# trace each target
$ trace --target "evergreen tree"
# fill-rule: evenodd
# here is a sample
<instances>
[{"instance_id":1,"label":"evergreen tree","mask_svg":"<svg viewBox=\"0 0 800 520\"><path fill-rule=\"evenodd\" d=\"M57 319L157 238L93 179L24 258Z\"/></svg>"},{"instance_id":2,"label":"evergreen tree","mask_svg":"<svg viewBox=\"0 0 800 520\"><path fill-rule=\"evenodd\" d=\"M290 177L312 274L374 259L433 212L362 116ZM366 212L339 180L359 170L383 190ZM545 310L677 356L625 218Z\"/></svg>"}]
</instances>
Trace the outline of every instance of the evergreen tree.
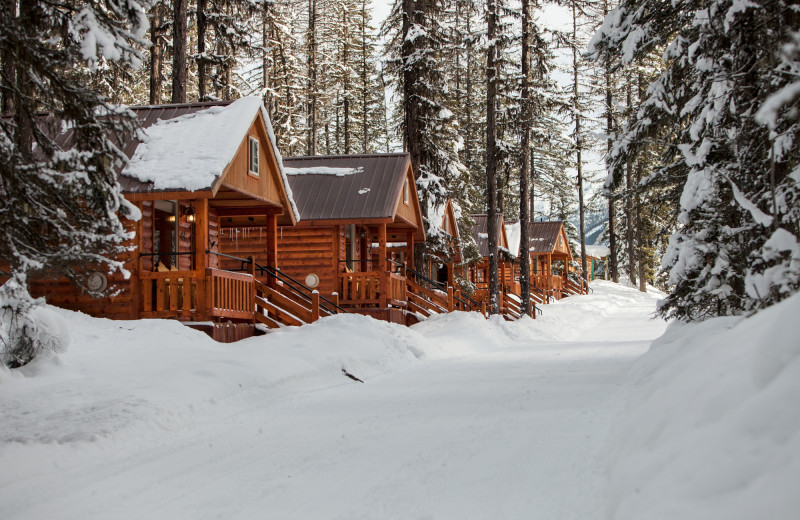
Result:
<instances>
[{"instance_id":1,"label":"evergreen tree","mask_svg":"<svg viewBox=\"0 0 800 520\"><path fill-rule=\"evenodd\" d=\"M0 251L0 258L9 263L11 279L0 288L0 345L3 363L9 366L25 365L43 348L42 324L37 322L35 309L42 302L32 299L27 290L28 276L43 272L65 276L89 292L82 275L86 268L124 269L121 262L112 259L125 250L129 237L119 217L138 218L138 211L121 196L114 169L126 159L112 141L113 136L134 130L131 116L74 79L73 69L83 63L93 70L102 58L138 65L143 55L136 49L149 26L146 15L147 3L136 0L91 2L29 0L16 5L6 2L0 4L0 44L11 52L3 57L14 64L15 78L4 78L3 93L13 97L13 117L0 119ZM62 151L55 141L64 131L71 131L72 148ZM51 112L53 124L48 127L36 114L40 111Z\"/></svg>"},{"instance_id":2,"label":"evergreen tree","mask_svg":"<svg viewBox=\"0 0 800 520\"><path fill-rule=\"evenodd\" d=\"M678 231L673 235L663 260L674 289L659 308L662 316L690 320L739 313L769 305L795 292L798 287L798 181L793 176L798 160L796 147L785 146L795 140L794 114L798 100L792 96L794 82L792 48L799 16L790 3L774 0L739 3L724 0L676 4L624 1L609 15L592 43L594 57L618 58L624 67L660 48L664 50L665 69L649 87L645 99L616 143L609 159L617 166L631 160L660 128L667 128L670 145L662 155L662 165L651 177L661 184L677 186L671 202L679 205ZM770 131L770 123L783 131Z\"/></svg>"}]
</instances>

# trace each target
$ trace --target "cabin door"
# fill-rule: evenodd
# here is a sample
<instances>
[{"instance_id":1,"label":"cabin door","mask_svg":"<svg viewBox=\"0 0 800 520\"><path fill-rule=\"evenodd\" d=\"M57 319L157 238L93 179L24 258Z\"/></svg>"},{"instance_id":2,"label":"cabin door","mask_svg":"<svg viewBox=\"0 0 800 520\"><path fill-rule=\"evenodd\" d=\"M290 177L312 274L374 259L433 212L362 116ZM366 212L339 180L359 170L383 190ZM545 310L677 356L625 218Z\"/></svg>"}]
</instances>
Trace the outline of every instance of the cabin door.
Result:
<instances>
[{"instance_id":1,"label":"cabin door","mask_svg":"<svg viewBox=\"0 0 800 520\"><path fill-rule=\"evenodd\" d=\"M153 252L155 253L154 262L157 269L171 269L174 265L177 269L178 262L176 253L178 252L178 232L179 228L178 209L177 201L171 201L157 200L154 205L154 213L153 217L154 221L154 243Z\"/></svg>"}]
</instances>

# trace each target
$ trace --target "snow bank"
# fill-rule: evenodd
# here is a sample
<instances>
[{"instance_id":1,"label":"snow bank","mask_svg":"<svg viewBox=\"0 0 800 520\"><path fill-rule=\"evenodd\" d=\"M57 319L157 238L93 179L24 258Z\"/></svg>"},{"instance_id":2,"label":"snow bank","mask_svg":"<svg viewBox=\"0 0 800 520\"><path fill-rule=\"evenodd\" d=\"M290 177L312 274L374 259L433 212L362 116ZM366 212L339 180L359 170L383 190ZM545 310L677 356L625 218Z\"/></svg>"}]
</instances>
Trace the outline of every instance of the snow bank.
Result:
<instances>
[{"instance_id":1,"label":"snow bank","mask_svg":"<svg viewBox=\"0 0 800 520\"><path fill-rule=\"evenodd\" d=\"M672 324L667 331L635 365L632 398L628 411L612 435L611 496L609 517L619 520L722 520L763 518L776 519L796 518L800 507L800 408L798 404L800 388L800 294L747 319L719 318L696 325Z\"/></svg>"}]
</instances>

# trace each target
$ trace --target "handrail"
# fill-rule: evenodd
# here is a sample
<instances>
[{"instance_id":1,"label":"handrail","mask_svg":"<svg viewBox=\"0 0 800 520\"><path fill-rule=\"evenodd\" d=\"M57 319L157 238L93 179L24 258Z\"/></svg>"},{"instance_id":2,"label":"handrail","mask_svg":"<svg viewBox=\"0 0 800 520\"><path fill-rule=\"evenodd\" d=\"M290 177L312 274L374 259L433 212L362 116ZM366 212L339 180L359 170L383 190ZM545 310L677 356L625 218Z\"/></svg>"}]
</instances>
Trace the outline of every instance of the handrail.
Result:
<instances>
[{"instance_id":1,"label":"handrail","mask_svg":"<svg viewBox=\"0 0 800 520\"><path fill-rule=\"evenodd\" d=\"M521 306L522 300L521 296L510 290L505 290L504 288L504 293L508 295L512 295L514 296L519 300L520 304L520 309L521 311ZM533 309L539 313L539 315L542 315L542 310L536 306L535 302L531 301L529 297L529 302Z\"/></svg>"},{"instance_id":2,"label":"handrail","mask_svg":"<svg viewBox=\"0 0 800 520\"><path fill-rule=\"evenodd\" d=\"M306 289L310 294L313 290L290 276L272 268L260 265L255 260L247 259L226 254L207 250L206 253L224 257L242 262L242 271L246 270L243 265L252 263L262 274L266 274L283 282L291 289L301 297L310 303L312 299L302 291ZM328 303L334 308L339 310L337 311L320 304L321 308L330 314L337 314L340 312L349 312L320 294L319 299Z\"/></svg>"},{"instance_id":3,"label":"handrail","mask_svg":"<svg viewBox=\"0 0 800 520\"><path fill-rule=\"evenodd\" d=\"M310 302L310 297L304 294L303 290L308 291L310 294L314 290L310 288L292 277L278 270L267 266L263 266L254 261L255 268L268 275L281 281L306 300ZM320 301L324 301L331 305L336 311L321 304L320 307L330 314L337 314L340 312L347 313L348 311L325 297L318 293Z\"/></svg>"}]
</instances>

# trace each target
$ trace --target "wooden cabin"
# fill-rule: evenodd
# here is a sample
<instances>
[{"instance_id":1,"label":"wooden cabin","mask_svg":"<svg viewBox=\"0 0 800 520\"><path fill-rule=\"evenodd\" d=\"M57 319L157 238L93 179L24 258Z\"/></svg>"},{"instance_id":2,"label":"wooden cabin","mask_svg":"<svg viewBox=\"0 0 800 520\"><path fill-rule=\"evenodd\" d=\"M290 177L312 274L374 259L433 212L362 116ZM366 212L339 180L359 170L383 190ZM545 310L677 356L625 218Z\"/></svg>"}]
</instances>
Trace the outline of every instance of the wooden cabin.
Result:
<instances>
[{"instance_id":1,"label":"wooden cabin","mask_svg":"<svg viewBox=\"0 0 800 520\"><path fill-rule=\"evenodd\" d=\"M360 155L300 157L283 159L284 169L300 218L296 226L282 227L279 232L281 271L313 287L325 296L338 299L339 304L344 308L391 322L405 323L407 268L414 269L414 244L425 241L424 227L409 153Z\"/></svg>"},{"instance_id":2,"label":"wooden cabin","mask_svg":"<svg viewBox=\"0 0 800 520\"><path fill-rule=\"evenodd\" d=\"M574 294L585 294L585 288L570 279L570 265L573 259L565 227L563 221L543 221L528 223L529 247L531 262L530 270L531 292L532 299L541 303L546 303L552 298L557 299ZM515 290L520 292L519 277L519 262L517 261L514 268ZM516 252L518 256L521 249Z\"/></svg>"},{"instance_id":3,"label":"wooden cabin","mask_svg":"<svg viewBox=\"0 0 800 520\"><path fill-rule=\"evenodd\" d=\"M277 267L277 228L293 225L297 220L275 150L269 120L259 98L244 98L233 102L131 107L149 138L143 143L133 138L121 146L131 162L119 171L119 181L125 198L137 206L143 215L138 222L128 222L129 227L136 232L131 251L124 259L130 278L101 271L87 272L100 290L108 286L110 296L96 298L83 293L66 279L54 280L43 276L30 282L33 296L43 296L54 305L112 319L173 318L189 322L206 322L211 325L229 321L237 326L227 326L227 339L236 339L253 333L255 284L254 264L225 256L236 252L224 238L232 234L231 227L242 219L263 224L264 232L261 255L266 266ZM59 142L69 143L70 135L59 136Z\"/></svg>"},{"instance_id":4,"label":"wooden cabin","mask_svg":"<svg viewBox=\"0 0 800 520\"><path fill-rule=\"evenodd\" d=\"M445 203L435 207L428 207L428 217L432 227L435 226L436 232L441 234L447 252L443 255L428 260L425 274L443 286L456 286L456 271L463 261L458 223L452 200L448 199Z\"/></svg>"},{"instance_id":5,"label":"wooden cabin","mask_svg":"<svg viewBox=\"0 0 800 520\"><path fill-rule=\"evenodd\" d=\"M312 322L324 315L352 311L401 324L434 314L462 310L479 310L479 306L451 285L440 285L414 269L414 244L425 241L425 231L408 153L280 159L266 110L259 98L245 98L232 102L132 107L147 138L119 144L131 161L117 172L123 195L141 211L141 220L126 223L135 234L130 251L122 259L131 277L88 268L86 275L105 297L96 298L86 294L67 280L43 276L30 281L31 293L54 305L112 319L173 318L209 332L216 340L231 341L257 333L258 325L271 328ZM452 205L447 207L441 224L451 237L458 237ZM65 150L69 147L69 130L58 139Z\"/></svg>"},{"instance_id":6,"label":"wooden cabin","mask_svg":"<svg viewBox=\"0 0 800 520\"><path fill-rule=\"evenodd\" d=\"M504 219L502 214L497 214L497 228L499 235L498 248L499 252L498 267L498 278L500 294L500 299L499 303L501 314L508 319L517 319L520 315L520 302L519 291L515 292L514 263L515 257L512 253ZM488 232L488 217L484 214L469 215L475 223L472 229L472 233L478 247L481 257L480 261L468 267L468 279L475 287L475 291L472 297L489 308L489 255ZM530 315L535 318L535 311Z\"/></svg>"}]
</instances>

